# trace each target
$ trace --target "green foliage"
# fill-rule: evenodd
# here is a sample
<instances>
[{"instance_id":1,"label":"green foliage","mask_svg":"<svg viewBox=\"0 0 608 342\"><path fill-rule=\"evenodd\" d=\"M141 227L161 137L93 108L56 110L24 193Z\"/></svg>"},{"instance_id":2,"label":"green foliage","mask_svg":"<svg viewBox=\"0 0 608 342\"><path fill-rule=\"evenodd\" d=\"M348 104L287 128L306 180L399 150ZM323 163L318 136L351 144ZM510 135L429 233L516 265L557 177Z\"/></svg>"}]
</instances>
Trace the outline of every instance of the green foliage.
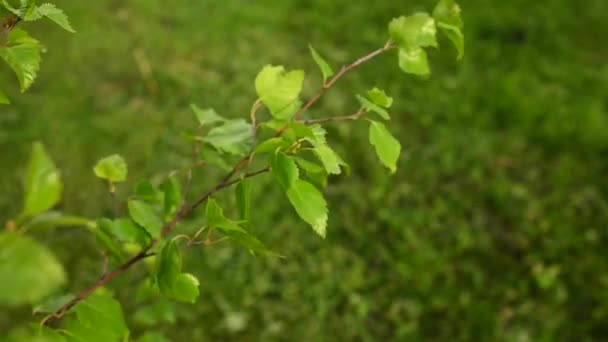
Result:
<instances>
[{"instance_id":1,"label":"green foliage","mask_svg":"<svg viewBox=\"0 0 608 342\"><path fill-rule=\"evenodd\" d=\"M70 341L101 341L128 340L130 335L119 303L100 288L141 261L154 266L149 278L143 282L167 298L183 302L194 303L200 294L198 278L193 274L183 272L182 249L213 245L226 241L242 246L255 256L281 256L269 250L254 234L260 233L251 210L264 203L253 196L248 179L270 171L298 216L312 227L314 232L323 238L327 237L328 204L323 194L316 185L327 187L329 175L338 175L348 166L328 143L327 132L321 124L342 121L356 121L372 112L389 121L393 99L376 87L367 92L366 97L358 96L361 109L351 116L330 116L318 119L306 118L311 107L345 74L396 46L399 50L399 66L406 72L423 75L429 72L425 47L437 47L435 19L422 12L411 16L397 18L389 24L389 40L380 48L344 66L336 76L329 64L309 45L312 58L321 70L323 85L302 108L301 98L305 74L302 70L287 71L283 66L266 65L256 76L254 86L258 99L251 107L251 121L224 118L211 109L202 109L192 103L191 108L198 122L195 133L183 132L182 136L194 151L194 160L186 160L180 151L171 155L180 161L176 169L157 177L140 181L132 194L116 194L114 183L127 181L127 165L120 155L112 155L99 160L93 168L95 176L109 181L114 219L102 217L95 220L46 211L59 201L61 186L55 166L39 144L32 158L37 160L36 165L29 168L54 177L44 180L45 184L27 188L26 194L42 187L46 192L35 194L38 204L27 206L20 218L7 224L11 231L25 232L32 227L83 225L93 236L104 256L102 278L75 297L63 296L56 302L50 300L36 306L42 310L54 310L59 315L50 315L48 323L63 320L60 331ZM31 85L39 67L41 45L24 32L12 27L8 42L0 53L17 74L23 90ZM395 173L401 149L400 144L382 123L370 120L369 139L382 163ZM73 30L63 12L51 4L39 5L23 0L19 9L3 3L20 20L31 21L46 17L69 31ZM230 171L191 204L184 203L197 167L211 164ZM235 185L235 201L220 206L220 191ZM232 313L226 324L230 330L239 331L247 319ZM457 23L439 7L437 18L447 30ZM141 310L133 321L149 325L157 316ZM142 71L147 67L139 65L151 93L158 76ZM206 206L204 217L206 226L200 227L195 210L203 202ZM255 113L263 104L273 118L265 122ZM150 331L137 340L163 340L163 336ZM177 175L186 170L188 176L184 191ZM539 283L550 287L553 276L539 276ZM129 217L121 217L122 201L126 202ZM53 283L46 291L57 290L58 285ZM66 314L73 304L76 315ZM227 218L234 213L238 215L238 221ZM280 204L269 196L262 199ZM183 247L177 243L184 239L188 242ZM268 159L255 157L268 153ZM35 304L33 298L22 301ZM156 309L163 311L167 308L159 305ZM137 64L145 64L136 56ZM64 302L69 298L74 298L73 302ZM215 176L212 171L204 176Z\"/></svg>"},{"instance_id":2,"label":"green foliage","mask_svg":"<svg viewBox=\"0 0 608 342\"><path fill-rule=\"evenodd\" d=\"M463 23L460 14L461 10L458 4L453 0L440 0L433 11L433 17L436 21L438 26L443 34L451 41L457 50L458 54L458 59L461 60L464 55L464 38L462 33Z\"/></svg>"},{"instance_id":3,"label":"green foliage","mask_svg":"<svg viewBox=\"0 0 608 342\"><path fill-rule=\"evenodd\" d=\"M37 242L27 237L12 233L0 233L0 279L0 304L13 306L25 304L34 304L50 294L65 283L66 275L62 265L49 250Z\"/></svg>"}]
</instances>

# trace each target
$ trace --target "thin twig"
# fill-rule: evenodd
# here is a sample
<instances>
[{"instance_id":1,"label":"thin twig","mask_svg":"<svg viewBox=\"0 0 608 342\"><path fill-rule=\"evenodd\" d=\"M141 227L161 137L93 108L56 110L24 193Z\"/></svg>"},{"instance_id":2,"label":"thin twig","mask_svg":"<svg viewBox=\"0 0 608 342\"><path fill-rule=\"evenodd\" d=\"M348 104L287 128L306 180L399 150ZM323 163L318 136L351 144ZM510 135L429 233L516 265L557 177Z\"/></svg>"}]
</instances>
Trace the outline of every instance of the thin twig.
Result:
<instances>
[{"instance_id":1,"label":"thin twig","mask_svg":"<svg viewBox=\"0 0 608 342\"><path fill-rule=\"evenodd\" d=\"M351 121L358 120L361 116L367 112L368 111L362 108L358 111L350 115L330 117L315 119L299 120L298 122L305 123L303 124L309 125L327 123L345 121Z\"/></svg>"},{"instance_id":2,"label":"thin twig","mask_svg":"<svg viewBox=\"0 0 608 342\"><path fill-rule=\"evenodd\" d=\"M269 171L270 167L266 167L260 170L253 172L244 174L242 177L232 180L233 176L249 164L252 158L252 153L244 158L232 168L218 184L200 196L194 203L178 212L176 216L161 229L160 239L165 238L177 225L181 221L195 210L199 206L208 200L210 196L221 190L241 181L242 178L249 178ZM144 249L111 272L101 278L91 286L80 293L73 299L43 320L42 325L49 325L58 320L75 305L89 296L95 291L106 284L138 262L148 256L148 252L158 243L159 239L153 239ZM354 62L344 67L315 94L307 102L294 116L291 120L296 121L314 104L318 101L321 96L338 80L348 72L354 68L389 50L393 48L392 42L387 42L385 46L370 53L360 58ZM287 124L274 135L279 136L288 128Z\"/></svg>"}]
</instances>

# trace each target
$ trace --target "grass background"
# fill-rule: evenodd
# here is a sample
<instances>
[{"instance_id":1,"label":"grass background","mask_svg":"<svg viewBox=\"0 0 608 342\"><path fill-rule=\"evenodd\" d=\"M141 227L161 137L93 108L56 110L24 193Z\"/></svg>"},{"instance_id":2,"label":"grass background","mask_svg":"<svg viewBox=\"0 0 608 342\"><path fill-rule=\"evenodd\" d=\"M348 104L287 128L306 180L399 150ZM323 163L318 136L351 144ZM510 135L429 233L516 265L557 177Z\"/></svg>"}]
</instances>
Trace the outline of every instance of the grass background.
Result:
<instances>
[{"instance_id":1,"label":"grass background","mask_svg":"<svg viewBox=\"0 0 608 342\"><path fill-rule=\"evenodd\" d=\"M361 340L510 341L601 340L608 335L608 256L605 247L608 237L608 96L606 1L462 1L466 43L465 61L456 64L453 50L445 40L441 52L431 53L433 75L429 81L401 74L394 55L384 56L349 75L318 104L311 116L343 115L357 108L353 95L379 85L395 98L391 129L405 148L396 174L390 175L376 162L363 123L331 126L331 142L353 169L351 176L332 178L326 192L330 208L328 238L323 242L301 222L266 176L256 185L253 230L268 246L287 256L285 260L256 259L230 244L189 251L189 270L201 279L201 296L195 306L172 305L162 301L142 304L133 299L143 267L114 283L135 337L155 331L171 340ZM315 0L188 2L172 0L94 1L58 0L56 4L68 13L78 33L72 36L45 22L27 26L48 48L38 80L29 93L18 95L12 74L3 66L0 79L14 104L0 109L0 221L18 214L22 197L21 182L32 141L42 140L62 171L66 189L60 210L92 217L112 214L112 203L90 169L98 158L115 152L125 156L130 166L130 183L120 190L126 197L135 181L156 176L188 163L178 132L195 126L188 105L193 102L231 117L245 117L254 98L253 77L267 63L308 70L305 93L312 94L321 80L306 47L310 43L337 68L384 44L387 24L392 17L433 8L433 1L401 2L382 0L371 3ZM35 233L66 263L71 281L66 291L77 291L98 277L102 266L91 237L76 228ZM0 333L32 317L29 309L0 309ZM219 176L207 170L198 174L194 189L203 189ZM150 63L151 75L140 73L137 57Z\"/></svg>"}]
</instances>

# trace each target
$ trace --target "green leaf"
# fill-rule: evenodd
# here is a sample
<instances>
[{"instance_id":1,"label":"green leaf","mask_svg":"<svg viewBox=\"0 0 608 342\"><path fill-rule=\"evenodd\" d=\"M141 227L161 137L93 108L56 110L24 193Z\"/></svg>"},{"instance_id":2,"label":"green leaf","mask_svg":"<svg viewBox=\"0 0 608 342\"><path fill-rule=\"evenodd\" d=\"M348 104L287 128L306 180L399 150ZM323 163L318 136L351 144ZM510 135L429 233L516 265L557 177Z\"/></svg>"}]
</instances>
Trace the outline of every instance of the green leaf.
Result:
<instances>
[{"instance_id":1,"label":"green leaf","mask_svg":"<svg viewBox=\"0 0 608 342\"><path fill-rule=\"evenodd\" d=\"M389 108L392 106L393 100L391 97L387 96L385 92L382 90L376 87L372 88L367 94L369 99L375 104L384 108Z\"/></svg>"},{"instance_id":2,"label":"green leaf","mask_svg":"<svg viewBox=\"0 0 608 342\"><path fill-rule=\"evenodd\" d=\"M316 136L312 129L307 125L301 122L289 122L288 125L288 129L283 132L283 135L290 145L294 143L298 140L304 138L309 140L312 142L316 141Z\"/></svg>"},{"instance_id":3,"label":"green leaf","mask_svg":"<svg viewBox=\"0 0 608 342\"><path fill-rule=\"evenodd\" d=\"M309 45L309 48L311 52L313 59L320 69L323 77L323 82L326 82L330 77L334 75L334 72L327 62L321 57L311 45Z\"/></svg>"},{"instance_id":4,"label":"green leaf","mask_svg":"<svg viewBox=\"0 0 608 342\"><path fill-rule=\"evenodd\" d=\"M182 197L181 186L176 176L170 176L163 185L164 195L164 208L165 220L168 221L172 219L176 215L179 210L181 206L182 201Z\"/></svg>"},{"instance_id":5,"label":"green leaf","mask_svg":"<svg viewBox=\"0 0 608 342\"><path fill-rule=\"evenodd\" d=\"M254 139L251 125L242 119L226 121L224 124L209 131L208 135L201 138L201 141L211 144L214 147L219 150L230 154L243 155L247 153L251 148Z\"/></svg>"},{"instance_id":6,"label":"green leaf","mask_svg":"<svg viewBox=\"0 0 608 342\"><path fill-rule=\"evenodd\" d=\"M444 23L449 25L454 26L460 29L463 28L463 22L461 18L461 9L459 5L453 0L440 0L435 7L432 14L434 19L439 23Z\"/></svg>"},{"instance_id":7,"label":"green leaf","mask_svg":"<svg viewBox=\"0 0 608 342\"><path fill-rule=\"evenodd\" d=\"M31 37L24 31L20 29L13 29L9 34L5 46L0 46L0 55L13 70L18 78L22 92L26 91L33 83L37 75L41 59L41 53L43 49L42 45L35 39Z\"/></svg>"},{"instance_id":8,"label":"green leaf","mask_svg":"<svg viewBox=\"0 0 608 342\"><path fill-rule=\"evenodd\" d=\"M255 154L275 153L278 149L287 149L291 144L287 141L282 137L274 137L267 140L261 143L257 146L255 150Z\"/></svg>"},{"instance_id":9,"label":"green leaf","mask_svg":"<svg viewBox=\"0 0 608 342\"><path fill-rule=\"evenodd\" d=\"M158 204L162 202L164 197L164 193L159 190L151 181L146 179L138 182L135 188L135 196L139 199L152 204Z\"/></svg>"},{"instance_id":10,"label":"green leaf","mask_svg":"<svg viewBox=\"0 0 608 342\"><path fill-rule=\"evenodd\" d=\"M328 175L324 167L321 166L302 158L294 157L298 165L304 172L307 177L318 185L322 187L327 186L327 179Z\"/></svg>"},{"instance_id":11,"label":"green leaf","mask_svg":"<svg viewBox=\"0 0 608 342\"><path fill-rule=\"evenodd\" d=\"M331 149L328 145L324 144L319 144L314 148L314 152L322 163L327 173L332 174L340 174L341 170L340 166L346 164L337 154L336 152Z\"/></svg>"},{"instance_id":12,"label":"green leaf","mask_svg":"<svg viewBox=\"0 0 608 342\"><path fill-rule=\"evenodd\" d=\"M12 233L0 233L0 280L0 305L15 306L25 304L35 304L52 293L65 283L66 275L62 265L47 248L30 238Z\"/></svg>"},{"instance_id":13,"label":"green leaf","mask_svg":"<svg viewBox=\"0 0 608 342\"><path fill-rule=\"evenodd\" d=\"M235 189L235 194L237 207L240 220L245 221L245 225L249 223L251 215L251 187L250 183L247 179L243 178L237 185Z\"/></svg>"},{"instance_id":14,"label":"green leaf","mask_svg":"<svg viewBox=\"0 0 608 342\"><path fill-rule=\"evenodd\" d=\"M424 76L430 74L430 69L429 67L427 55L425 50L421 48L417 47L418 48L400 48L398 54L399 62L399 66L404 72L417 75Z\"/></svg>"},{"instance_id":15,"label":"green leaf","mask_svg":"<svg viewBox=\"0 0 608 342\"><path fill-rule=\"evenodd\" d=\"M139 200L129 200L128 205L129 213L131 217L137 224L141 226L153 237L159 237L161 230L163 226L163 221L156 209L151 205Z\"/></svg>"},{"instance_id":16,"label":"green leaf","mask_svg":"<svg viewBox=\"0 0 608 342\"><path fill-rule=\"evenodd\" d=\"M211 198L207 200L206 211L206 223L209 228L219 228L225 231L239 231L244 232L243 228L240 227L237 222L228 219L223 215L223 210L217 203L214 199Z\"/></svg>"},{"instance_id":17,"label":"green leaf","mask_svg":"<svg viewBox=\"0 0 608 342\"><path fill-rule=\"evenodd\" d=\"M62 328L62 333L67 336L69 342L96 342L119 341L122 340L109 331L98 330L95 326L81 324L75 315L67 318Z\"/></svg>"},{"instance_id":18,"label":"green leaf","mask_svg":"<svg viewBox=\"0 0 608 342\"><path fill-rule=\"evenodd\" d=\"M66 342L65 338L57 331L40 325L41 324L32 323L25 326L18 327L9 332L8 336L4 335L2 341L5 342Z\"/></svg>"},{"instance_id":19,"label":"green leaf","mask_svg":"<svg viewBox=\"0 0 608 342\"><path fill-rule=\"evenodd\" d=\"M389 25L389 34L392 40L400 47L405 48L426 47L431 46L437 48L435 20L426 13L417 13L407 17L403 16L392 20Z\"/></svg>"},{"instance_id":20,"label":"green leaf","mask_svg":"<svg viewBox=\"0 0 608 342\"><path fill-rule=\"evenodd\" d=\"M229 231L223 231L223 233L236 243L245 248L255 255L272 256L280 256L270 250L261 242L256 238L245 231L239 231L231 230Z\"/></svg>"},{"instance_id":21,"label":"green leaf","mask_svg":"<svg viewBox=\"0 0 608 342\"><path fill-rule=\"evenodd\" d=\"M31 21L36 20L44 16L48 18L53 21L64 29L70 32L75 33L75 31L70 24L68 18L62 10L57 8L54 4L46 3L42 5L37 7L32 7L33 10L26 14L24 18L25 21Z\"/></svg>"},{"instance_id":22,"label":"green leaf","mask_svg":"<svg viewBox=\"0 0 608 342\"><path fill-rule=\"evenodd\" d=\"M117 341L130 333L126 325L120 303L108 295L104 294L93 294L75 306L76 315L80 324L85 327L92 328L98 331L102 331L106 336L112 336L112 341Z\"/></svg>"},{"instance_id":23,"label":"green leaf","mask_svg":"<svg viewBox=\"0 0 608 342\"><path fill-rule=\"evenodd\" d=\"M450 40L455 47L458 53L458 60L462 59L464 55L464 39L462 31L463 23L460 14L461 10L458 4L453 0L440 0L433 11L433 18L437 21L437 25L442 33Z\"/></svg>"},{"instance_id":24,"label":"green leaf","mask_svg":"<svg viewBox=\"0 0 608 342\"><path fill-rule=\"evenodd\" d=\"M25 186L25 201L24 208L20 216L26 217L38 214L47 210L56 204L60 199L63 186L60 177L59 172L42 144L37 142L33 146L32 155L30 159L27 171Z\"/></svg>"},{"instance_id":25,"label":"green leaf","mask_svg":"<svg viewBox=\"0 0 608 342\"><path fill-rule=\"evenodd\" d=\"M223 122L227 120L216 113L216 112L213 108L203 109L199 108L196 104L191 104L191 108L198 120L201 126L208 125L219 122Z\"/></svg>"},{"instance_id":26,"label":"green leaf","mask_svg":"<svg viewBox=\"0 0 608 342\"><path fill-rule=\"evenodd\" d=\"M165 298L154 297L150 298L150 305L142 306L139 307L133 316L134 321L140 324L148 326L157 326L163 323L168 323L175 324L176 320L177 320L175 306L172 302Z\"/></svg>"},{"instance_id":27,"label":"green leaf","mask_svg":"<svg viewBox=\"0 0 608 342\"><path fill-rule=\"evenodd\" d=\"M267 65L260 71L255 80L255 88L258 95L262 101L269 109L273 117L281 119L288 119L296 113L291 110L286 111L286 108L293 107L293 103L296 102L301 91L305 73L301 70L286 72L283 66L277 66Z\"/></svg>"},{"instance_id":28,"label":"green leaf","mask_svg":"<svg viewBox=\"0 0 608 342\"><path fill-rule=\"evenodd\" d=\"M129 218L122 218L111 220L103 218L99 220L98 224L100 228L118 240L122 242L135 243L143 247L149 243L150 237L149 233L141 227L137 225Z\"/></svg>"},{"instance_id":29,"label":"green leaf","mask_svg":"<svg viewBox=\"0 0 608 342\"><path fill-rule=\"evenodd\" d=\"M119 154L114 154L101 159L97 162L93 169L96 176L100 178L105 179L112 183L123 182L126 180L128 170L127 169L127 165L123 158Z\"/></svg>"},{"instance_id":30,"label":"green leaf","mask_svg":"<svg viewBox=\"0 0 608 342\"><path fill-rule=\"evenodd\" d=\"M157 257L156 277L159 288L162 294L170 298L180 301L194 303L199 294L199 283L197 278L190 274L186 273L181 273L182 265L182 258L177 244L174 240L170 240L164 245L158 258Z\"/></svg>"},{"instance_id":31,"label":"green leaf","mask_svg":"<svg viewBox=\"0 0 608 342\"><path fill-rule=\"evenodd\" d=\"M312 226L313 230L322 237L325 239L328 214L327 204L321 192L311 184L305 181L297 179L291 187L287 189L287 195L293 207L301 218Z\"/></svg>"},{"instance_id":32,"label":"green leaf","mask_svg":"<svg viewBox=\"0 0 608 342\"><path fill-rule=\"evenodd\" d=\"M60 227L72 227L79 226L91 228L95 226L95 222L87 218L76 216L66 215L60 212L54 211L47 211L31 218L27 223L21 227L25 230L36 230Z\"/></svg>"},{"instance_id":33,"label":"green leaf","mask_svg":"<svg viewBox=\"0 0 608 342\"><path fill-rule=\"evenodd\" d=\"M172 341L165 337L162 333L158 332L152 332L148 331L137 339L136 342L170 342Z\"/></svg>"},{"instance_id":34,"label":"green leaf","mask_svg":"<svg viewBox=\"0 0 608 342\"><path fill-rule=\"evenodd\" d=\"M6 94L0 90L0 104L10 104L10 101Z\"/></svg>"},{"instance_id":35,"label":"green leaf","mask_svg":"<svg viewBox=\"0 0 608 342\"><path fill-rule=\"evenodd\" d=\"M401 146L398 140L394 138L382 123L375 121L370 121L369 138L370 143L374 146L377 155L382 162L392 173L396 172L396 166L401 150Z\"/></svg>"},{"instance_id":36,"label":"green leaf","mask_svg":"<svg viewBox=\"0 0 608 342\"><path fill-rule=\"evenodd\" d=\"M299 178L299 174L297 166L294 160L288 156L280 152L270 157L271 172L283 190L289 189L295 182Z\"/></svg>"},{"instance_id":37,"label":"green leaf","mask_svg":"<svg viewBox=\"0 0 608 342\"><path fill-rule=\"evenodd\" d=\"M390 120L390 116L387 110L372 102L366 98L360 95L356 95L356 96L360 103L362 107L368 111L371 111L376 113L381 117L386 120Z\"/></svg>"}]
</instances>

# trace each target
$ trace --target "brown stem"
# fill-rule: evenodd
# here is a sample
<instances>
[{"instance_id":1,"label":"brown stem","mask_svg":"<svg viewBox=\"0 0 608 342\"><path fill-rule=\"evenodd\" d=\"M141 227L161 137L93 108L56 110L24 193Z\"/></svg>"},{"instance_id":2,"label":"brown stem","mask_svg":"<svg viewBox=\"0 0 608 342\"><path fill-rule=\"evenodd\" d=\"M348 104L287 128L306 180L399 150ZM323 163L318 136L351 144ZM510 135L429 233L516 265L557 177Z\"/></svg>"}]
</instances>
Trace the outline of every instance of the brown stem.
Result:
<instances>
[{"instance_id":1,"label":"brown stem","mask_svg":"<svg viewBox=\"0 0 608 342\"><path fill-rule=\"evenodd\" d=\"M49 325L58 320L69 310L78 303L91 295L94 291L108 283L135 264L149 255L148 252L158 243L159 239L153 239L144 249L121 265L113 271L103 276L91 286L80 293L69 302L43 320L42 324ZM194 203L183 209L168 223L161 229L160 239L165 238L176 226L181 221L195 210L199 206L209 199L215 193L240 181L241 178L231 180L233 176L243 169L251 160L254 154L250 154L237 163L234 167L219 183L199 197ZM298 120L312 105L316 103L323 94L338 80L348 72L354 68L389 50L393 48L393 44L389 41L383 47L372 52L360 58L354 62L342 68L336 75L323 85L323 88L310 98L304 106L296 113L292 119L294 121ZM254 172L243 174L244 178L252 177L270 171L268 166L260 170ZM279 136L289 127L285 125L274 136Z\"/></svg>"},{"instance_id":2,"label":"brown stem","mask_svg":"<svg viewBox=\"0 0 608 342\"><path fill-rule=\"evenodd\" d=\"M21 20L21 18L13 14L7 16L2 23L2 36L3 38L7 36L10 32ZM4 38L0 43L4 44Z\"/></svg>"}]
</instances>

